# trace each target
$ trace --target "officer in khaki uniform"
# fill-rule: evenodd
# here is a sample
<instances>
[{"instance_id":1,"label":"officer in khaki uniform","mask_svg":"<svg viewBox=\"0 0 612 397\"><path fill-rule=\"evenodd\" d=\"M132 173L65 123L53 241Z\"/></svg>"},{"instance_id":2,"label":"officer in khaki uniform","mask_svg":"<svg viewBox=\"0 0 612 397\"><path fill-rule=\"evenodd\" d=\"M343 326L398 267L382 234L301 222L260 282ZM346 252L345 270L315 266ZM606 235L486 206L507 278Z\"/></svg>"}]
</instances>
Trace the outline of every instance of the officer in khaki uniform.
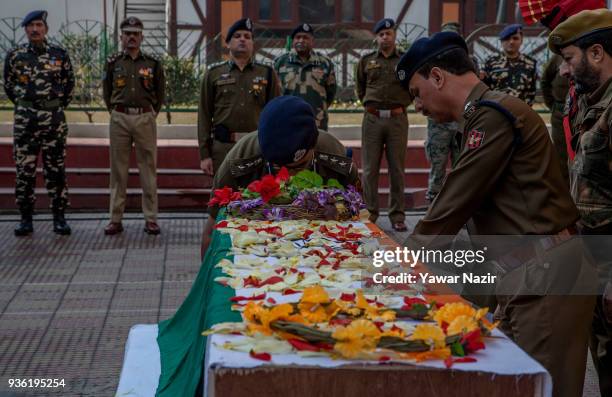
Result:
<instances>
[{"instance_id":1,"label":"officer in khaki uniform","mask_svg":"<svg viewBox=\"0 0 612 397\"><path fill-rule=\"evenodd\" d=\"M601 396L612 396L612 254L610 248L610 239L612 235L612 11L605 9L583 11L569 18L554 29L549 36L549 48L564 59L561 69L565 77L573 79L578 97L574 107L568 109L570 116L571 150L576 154L570 168L570 180L571 192L581 215L579 227L598 265L600 288L593 319L590 347L593 360L599 376Z\"/></svg>"},{"instance_id":2,"label":"officer in khaki uniform","mask_svg":"<svg viewBox=\"0 0 612 397\"><path fill-rule=\"evenodd\" d=\"M568 160L565 137L563 129L563 120L564 108L569 88L569 83L568 79L562 76L559 71L559 67L563 59L558 55L554 54L545 65L543 70L541 82L542 93L546 106L551 110L551 138L561 162L561 171L569 187Z\"/></svg>"},{"instance_id":3,"label":"officer in khaki uniform","mask_svg":"<svg viewBox=\"0 0 612 397\"><path fill-rule=\"evenodd\" d=\"M282 55L275 60L275 69L281 81L283 95L292 95L300 97L313 106L316 115L317 127L324 130L328 130L328 108L335 96L337 87L333 62L327 57L320 53L313 50L314 38L314 32L312 26L308 24L301 24L292 31L291 38L293 47L291 51Z\"/></svg>"},{"instance_id":4,"label":"officer in khaki uniform","mask_svg":"<svg viewBox=\"0 0 612 397\"><path fill-rule=\"evenodd\" d=\"M104 102L111 115L110 124L110 162L111 166L110 187L111 192L110 203L110 221L104 231L107 236L123 232L122 219L126 201L126 192L128 177L130 151L134 144L143 194L142 199L142 207L145 219L144 231L149 234L157 235L161 232L157 222L158 205L156 173L157 142L156 117L160 110L164 100L165 84L163 68L158 60L142 52L139 48L143 38L142 32L143 24L138 18L131 17L124 20L120 26L123 51L109 58L107 62L103 79Z\"/></svg>"},{"instance_id":5,"label":"officer in khaki uniform","mask_svg":"<svg viewBox=\"0 0 612 397\"><path fill-rule=\"evenodd\" d=\"M282 96L272 100L262 111L259 123L259 130L248 134L235 145L228 154L214 177L213 190L227 186L235 190L246 187L250 183L269 173L276 174L282 166L286 167L292 175L303 169L314 170L326 180L334 178L344 185L360 186L357 170L351 159L346 157L346 150L339 140L329 133L317 129L315 116L312 107L302 99L294 96ZM205 225L202 240L202 257L208 247L218 211L218 207L208 207L209 217Z\"/></svg>"},{"instance_id":6,"label":"officer in khaki uniform","mask_svg":"<svg viewBox=\"0 0 612 397\"><path fill-rule=\"evenodd\" d=\"M395 41L396 37L395 24L393 20L388 18L380 21L374 27L378 49L363 56L356 66L355 81L356 93L360 101L364 104L365 112L362 125L362 148L363 186L365 203L370 214L370 221L375 222L379 215L378 192L378 183L382 154L386 155L388 166L390 189L389 217L394 231L407 231L405 224L404 166L408 134L408 119L405 108L412 102L408 92L402 89L394 74L395 68L402 54L396 47Z\"/></svg>"},{"instance_id":7,"label":"officer in khaki uniform","mask_svg":"<svg viewBox=\"0 0 612 397\"><path fill-rule=\"evenodd\" d=\"M200 166L206 174L211 175L217 171L226 155L240 138L248 133L257 129L259 115L267 102L280 94L280 85L273 67L256 62L253 57L253 27L250 19L246 18L234 23L229 29L225 39L230 51L230 60L209 65L202 82L198 112L198 137L201 162Z\"/></svg>"},{"instance_id":8,"label":"officer in khaki uniform","mask_svg":"<svg viewBox=\"0 0 612 397\"><path fill-rule=\"evenodd\" d=\"M441 32L430 37L417 40L402 58L397 69L398 78L414 97L416 109L440 122L459 121L463 136L460 156L425 216L416 226L408 241L410 246L428 248L450 236L456 235L469 219L471 236L494 235L522 236L527 235L542 235L536 242L546 249L539 251L535 244L523 248L531 248L530 256L519 260L516 268L505 267L496 283L498 304L495 313L501 329L523 349L542 364L553 375L553 396L578 396L582 393L590 315L594 302L593 296L547 295L541 288L561 273L571 280L573 288L583 281L582 250L577 248L581 242L573 238L578 212L564 183L558 162L544 122L526 103L505 93L491 91L477 77L464 40L454 32ZM525 263L540 258L540 253L544 259L552 258L550 266L526 268ZM559 258L568 257L570 266L559 266ZM539 293L530 292L529 286Z\"/></svg>"}]
</instances>

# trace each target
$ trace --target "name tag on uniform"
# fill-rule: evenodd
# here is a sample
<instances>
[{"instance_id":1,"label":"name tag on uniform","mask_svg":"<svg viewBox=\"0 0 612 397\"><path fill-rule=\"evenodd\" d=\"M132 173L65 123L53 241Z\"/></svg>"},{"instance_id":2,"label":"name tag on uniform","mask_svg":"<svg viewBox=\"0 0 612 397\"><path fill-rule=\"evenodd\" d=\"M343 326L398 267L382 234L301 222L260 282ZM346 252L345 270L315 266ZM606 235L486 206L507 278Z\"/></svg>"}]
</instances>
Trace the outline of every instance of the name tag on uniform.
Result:
<instances>
[{"instance_id":1,"label":"name tag on uniform","mask_svg":"<svg viewBox=\"0 0 612 397\"><path fill-rule=\"evenodd\" d=\"M253 83L256 84L267 85L268 83L267 79L263 77L259 76L258 76L253 79Z\"/></svg>"},{"instance_id":2,"label":"name tag on uniform","mask_svg":"<svg viewBox=\"0 0 612 397\"><path fill-rule=\"evenodd\" d=\"M367 65L367 67L366 67L368 70L371 69L379 68L381 66L375 60L371 60Z\"/></svg>"},{"instance_id":3,"label":"name tag on uniform","mask_svg":"<svg viewBox=\"0 0 612 397\"><path fill-rule=\"evenodd\" d=\"M237 81L236 80L235 78L227 78L225 79L221 79L216 81L216 85L219 86L227 85L229 84L233 84Z\"/></svg>"}]
</instances>

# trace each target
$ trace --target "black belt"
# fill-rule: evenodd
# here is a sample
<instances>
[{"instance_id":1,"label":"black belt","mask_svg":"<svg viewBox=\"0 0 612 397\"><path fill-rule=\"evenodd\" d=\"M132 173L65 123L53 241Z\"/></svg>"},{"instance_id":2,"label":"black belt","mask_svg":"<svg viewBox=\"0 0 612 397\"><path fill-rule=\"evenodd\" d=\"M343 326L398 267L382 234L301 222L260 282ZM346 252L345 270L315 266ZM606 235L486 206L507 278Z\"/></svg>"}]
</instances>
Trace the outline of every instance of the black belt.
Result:
<instances>
[{"instance_id":1,"label":"black belt","mask_svg":"<svg viewBox=\"0 0 612 397\"><path fill-rule=\"evenodd\" d=\"M33 108L39 110L54 110L58 109L61 105L60 99L56 98L46 101L36 101L18 100L17 104L22 107Z\"/></svg>"},{"instance_id":2,"label":"black belt","mask_svg":"<svg viewBox=\"0 0 612 397\"><path fill-rule=\"evenodd\" d=\"M151 107L129 107L122 105L115 105L114 110L121 113L130 114L142 114L146 113L153 112L153 108Z\"/></svg>"}]
</instances>

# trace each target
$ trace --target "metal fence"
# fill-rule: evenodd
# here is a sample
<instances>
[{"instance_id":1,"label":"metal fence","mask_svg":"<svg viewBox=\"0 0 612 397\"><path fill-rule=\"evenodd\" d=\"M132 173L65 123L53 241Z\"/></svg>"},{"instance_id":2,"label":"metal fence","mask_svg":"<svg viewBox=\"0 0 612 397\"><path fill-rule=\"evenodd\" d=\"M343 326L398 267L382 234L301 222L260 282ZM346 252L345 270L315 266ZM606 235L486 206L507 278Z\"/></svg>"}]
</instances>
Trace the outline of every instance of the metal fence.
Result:
<instances>
[{"instance_id":1,"label":"metal fence","mask_svg":"<svg viewBox=\"0 0 612 397\"><path fill-rule=\"evenodd\" d=\"M227 57L227 50L220 34L207 38L200 44L194 39L195 31L182 31L179 35L177 56L170 56L167 51L168 36L166 26L160 25L146 31L143 43L143 50L162 59L166 75L166 108L170 122L170 111L194 111L202 75L206 65ZM62 25L57 34L48 38L50 42L55 43L67 49L71 57L76 79L74 98L71 107L86 112L91 122L94 111L103 109L101 81L105 62L108 56L117 50L117 43L113 41L114 33L110 27L98 21L90 20L79 20ZM352 29L341 24L331 25L315 25L316 49L331 58L335 65L339 89L334 107L336 111L361 111L354 95L353 73L355 65L363 54L375 48L375 42L370 32ZM255 46L256 52L255 57L258 61L269 63L285 51L286 38L260 26L256 26ZM504 25L491 25L480 29L466 38L471 50L481 65L492 53L500 51L496 35ZM0 19L0 63L4 62L7 52L16 45L26 42L25 30L20 26L21 18L7 17ZM426 28L419 25L404 23L398 27L398 45L405 49L418 38L427 34ZM545 37L526 37L523 51L535 57L540 65L547 57ZM0 102L3 98L6 109L9 105L1 87Z\"/></svg>"}]
</instances>

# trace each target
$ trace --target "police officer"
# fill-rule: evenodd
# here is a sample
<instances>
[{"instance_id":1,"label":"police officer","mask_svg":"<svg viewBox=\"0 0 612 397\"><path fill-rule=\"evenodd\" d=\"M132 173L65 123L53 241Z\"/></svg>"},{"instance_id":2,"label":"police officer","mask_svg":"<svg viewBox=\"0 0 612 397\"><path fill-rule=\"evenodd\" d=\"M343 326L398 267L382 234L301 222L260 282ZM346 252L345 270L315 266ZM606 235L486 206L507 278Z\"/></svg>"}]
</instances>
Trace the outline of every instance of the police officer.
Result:
<instances>
[{"instance_id":1,"label":"police officer","mask_svg":"<svg viewBox=\"0 0 612 397\"><path fill-rule=\"evenodd\" d=\"M599 266L601 293L597 300L593 321L590 347L594 363L598 373L601 396L612 396L612 281L612 256L609 243L612 232L612 24L612 11L605 9L583 11L569 18L557 26L550 34L548 43L550 50L561 56L564 61L561 68L565 77L573 79L578 96L575 109L571 109L571 145L575 155L570 170L571 193L581 214L579 225L582 234L590 236L584 239L590 245L591 251Z\"/></svg>"},{"instance_id":2,"label":"police officer","mask_svg":"<svg viewBox=\"0 0 612 397\"><path fill-rule=\"evenodd\" d=\"M235 145L227 155L213 180L213 190L227 186L235 190L246 187L251 182L259 179L266 174L276 174L282 165L287 167L291 175L303 169L314 170L326 180L334 178L344 185L353 185L359 187L359 182L357 170L351 159L346 157L346 149L335 136L316 128L316 120L312 107L302 99L294 96L281 96L270 101L263 110L259 122L259 130L248 134ZM202 240L202 257L208 247L218 211L218 207L208 207L209 217L205 225Z\"/></svg>"},{"instance_id":3,"label":"police officer","mask_svg":"<svg viewBox=\"0 0 612 397\"><path fill-rule=\"evenodd\" d=\"M580 244L573 238L573 226L578 218L578 212L563 181L558 160L543 120L526 103L508 94L492 91L480 81L469 58L465 41L454 32L441 32L430 37L417 40L402 58L397 69L398 78L414 97L416 109L440 122L456 121L460 123L463 136L460 156L452 171L448 174L441 190L422 220L418 222L408 243L418 248L429 247L443 239L443 235L454 236L469 221L470 235L541 235L531 247L532 253L523 260L535 260L536 245L547 248L541 255L546 260L551 259L550 272L538 273L543 267L533 266L525 270L522 259L512 251L503 252L505 258L513 257L520 265L516 268L505 267L506 274L501 273L495 288L505 293L496 296L498 304L495 314L501 329L523 349L541 363L552 375L554 396L581 396L586 363L586 350L593 298L588 296L546 295L545 289L549 281L562 274L574 282L582 281L582 251L573 249ZM558 266L560 260L565 260L564 266Z\"/></svg>"},{"instance_id":4,"label":"police officer","mask_svg":"<svg viewBox=\"0 0 612 397\"><path fill-rule=\"evenodd\" d=\"M313 106L316 116L317 128L328 130L328 108L335 96L337 87L334 69L334 65L330 59L322 54L313 50L314 44L314 32L311 25L304 23L296 27L291 33L292 45L292 50L276 58L274 67L281 81L283 95L292 95L300 97Z\"/></svg>"},{"instance_id":5,"label":"police officer","mask_svg":"<svg viewBox=\"0 0 612 397\"><path fill-rule=\"evenodd\" d=\"M430 117L427 118L427 138L425 142L425 151L426 157L430 163L430 169L428 179L428 188L426 194L426 199L431 203L440 190L446 174L446 169L450 155L451 165L455 162L459 154L459 146L456 140L459 133L459 126L457 122L437 123ZM449 22L441 25L441 31L451 31L460 34L460 25L456 22Z\"/></svg>"},{"instance_id":6,"label":"police officer","mask_svg":"<svg viewBox=\"0 0 612 397\"><path fill-rule=\"evenodd\" d=\"M212 175L220 166L225 156L238 140L249 132L257 129L259 115L267 102L274 97L280 95L280 85L277 76L272 67L255 61L253 49L253 26L249 17L237 21L229 28L225 40L229 48L230 56L229 60L209 65L202 82L198 112L198 137L201 163L200 165L205 174Z\"/></svg>"},{"instance_id":7,"label":"police officer","mask_svg":"<svg viewBox=\"0 0 612 397\"><path fill-rule=\"evenodd\" d=\"M110 221L103 231L107 235L114 235L123 231L122 221L125 205L131 147L134 144L142 189L142 207L145 219L144 231L148 234L156 235L161 232L157 223L158 205L156 173L157 139L156 118L164 101L165 89L164 71L160 61L140 50L143 37L143 24L137 17L129 17L120 24L123 51L111 56L107 62L103 79L104 102L111 115L110 124L110 161L111 167L110 188L111 192L110 203Z\"/></svg>"},{"instance_id":8,"label":"police officer","mask_svg":"<svg viewBox=\"0 0 612 397\"><path fill-rule=\"evenodd\" d=\"M520 48L523 41L523 34L521 24L512 24L503 29L499 34L499 38L503 49L503 53L489 57L485 62L484 66L480 74L484 82L493 90L504 92L519 98L532 105L535 99L537 75L536 62L533 58L520 52Z\"/></svg>"},{"instance_id":9,"label":"police officer","mask_svg":"<svg viewBox=\"0 0 612 397\"><path fill-rule=\"evenodd\" d=\"M569 88L569 83L568 79L562 76L559 71L562 60L560 56L554 54L545 65L542 74L541 85L542 93L546 106L551 110L551 138L553 142L560 159L562 167L561 168L563 176L569 187L568 160L565 137L563 127L563 122L564 108Z\"/></svg>"},{"instance_id":10,"label":"police officer","mask_svg":"<svg viewBox=\"0 0 612 397\"><path fill-rule=\"evenodd\" d=\"M405 204L404 187L404 165L408 133L408 119L405 108L412 102L409 93L402 89L394 74L394 70L402 54L396 47L396 27L393 19L385 18L376 23L374 27L378 49L364 55L356 66L355 81L356 93L359 99L364 105L365 110L362 126L362 155L364 199L372 222L376 222L379 214L378 195L378 181L382 154L385 153L388 163L390 190L389 216L393 229L397 231L406 231L404 208Z\"/></svg>"},{"instance_id":11,"label":"police officer","mask_svg":"<svg viewBox=\"0 0 612 397\"><path fill-rule=\"evenodd\" d=\"M16 202L21 214L21 221L14 230L15 236L25 236L33 232L32 216L35 200L34 192L38 152L42 152L42 158L47 189L50 197L53 214L53 231L61 235L68 235L72 232L65 220L64 213L68 203L68 195L64 163L66 147L67 127L64 110L71 101L74 84L74 75L69 56L64 49L48 43L46 37L48 26L46 20L48 12L40 10L28 13L22 23L29 42L8 51L4 66L4 88L8 98L15 104L14 139L14 159L16 166Z\"/></svg>"}]
</instances>

